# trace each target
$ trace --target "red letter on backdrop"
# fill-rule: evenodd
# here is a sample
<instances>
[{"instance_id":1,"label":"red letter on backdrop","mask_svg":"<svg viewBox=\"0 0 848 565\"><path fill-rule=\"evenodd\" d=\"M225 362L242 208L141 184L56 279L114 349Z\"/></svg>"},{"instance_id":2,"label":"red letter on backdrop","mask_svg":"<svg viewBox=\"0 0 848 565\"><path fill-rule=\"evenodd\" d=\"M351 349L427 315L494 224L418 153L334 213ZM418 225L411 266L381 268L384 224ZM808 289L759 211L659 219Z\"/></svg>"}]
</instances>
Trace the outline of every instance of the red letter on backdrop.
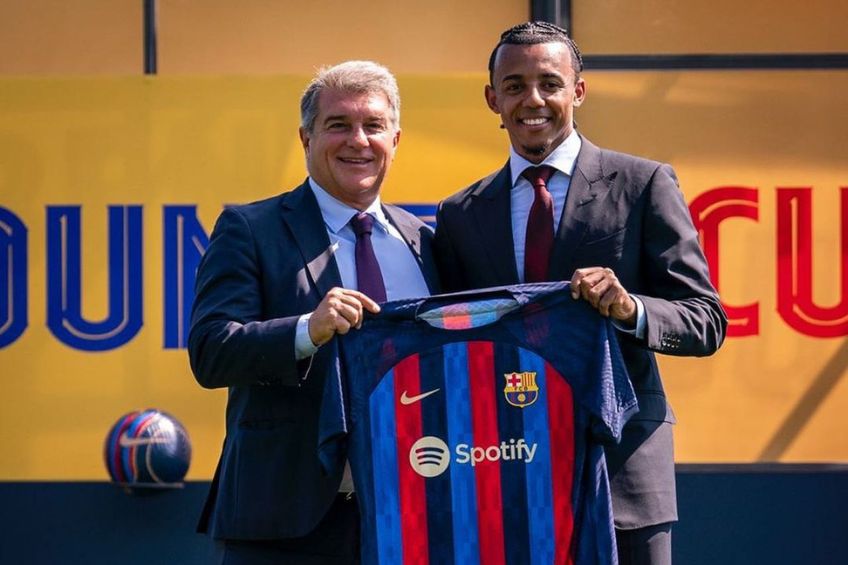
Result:
<instances>
[{"instance_id":1,"label":"red letter on backdrop","mask_svg":"<svg viewBox=\"0 0 848 565\"><path fill-rule=\"evenodd\" d=\"M692 201L689 207L694 224L699 233L701 242L708 264L712 281L716 289L720 289L719 254L719 226L722 221L731 217L743 217L758 222L758 192L756 188L732 186L714 188L701 194ZM757 302L739 306L732 306L722 302L729 319L727 335L735 337L755 335L759 335L759 306Z\"/></svg>"},{"instance_id":2,"label":"red letter on backdrop","mask_svg":"<svg viewBox=\"0 0 848 565\"><path fill-rule=\"evenodd\" d=\"M777 188L777 288L778 312L791 327L804 334L816 337L840 337L848 335L848 248L848 187L841 187L840 264L838 270L840 274L840 302L833 307L823 308L813 303L812 294L812 188Z\"/></svg>"}]
</instances>

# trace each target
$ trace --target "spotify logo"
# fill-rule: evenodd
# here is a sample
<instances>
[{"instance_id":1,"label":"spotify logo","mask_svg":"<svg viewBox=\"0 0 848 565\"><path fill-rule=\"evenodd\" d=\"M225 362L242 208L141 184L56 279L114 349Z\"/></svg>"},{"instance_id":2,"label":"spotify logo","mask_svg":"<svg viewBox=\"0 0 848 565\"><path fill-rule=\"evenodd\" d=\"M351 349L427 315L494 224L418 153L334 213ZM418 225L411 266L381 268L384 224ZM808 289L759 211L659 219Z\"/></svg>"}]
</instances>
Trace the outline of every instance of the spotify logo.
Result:
<instances>
[{"instance_id":1,"label":"spotify logo","mask_svg":"<svg viewBox=\"0 0 848 565\"><path fill-rule=\"evenodd\" d=\"M413 444L410 450L409 457L410 463L413 469L420 475L426 478L436 477L444 472L447 468L450 462L450 453L447 444L442 440L436 437L430 436L426 436L421 438Z\"/></svg>"},{"instance_id":2,"label":"spotify logo","mask_svg":"<svg viewBox=\"0 0 848 565\"><path fill-rule=\"evenodd\" d=\"M508 465L523 464L528 465L533 463L538 446L536 443L528 443L522 438L501 441L499 445L493 445L485 447L459 443L455 449L455 464L474 466L492 464L504 464ZM416 441L410 449L409 458L412 468L420 475L426 478L436 477L442 474L449 466L451 454L447 445L442 439L432 436L425 436Z\"/></svg>"}]
</instances>

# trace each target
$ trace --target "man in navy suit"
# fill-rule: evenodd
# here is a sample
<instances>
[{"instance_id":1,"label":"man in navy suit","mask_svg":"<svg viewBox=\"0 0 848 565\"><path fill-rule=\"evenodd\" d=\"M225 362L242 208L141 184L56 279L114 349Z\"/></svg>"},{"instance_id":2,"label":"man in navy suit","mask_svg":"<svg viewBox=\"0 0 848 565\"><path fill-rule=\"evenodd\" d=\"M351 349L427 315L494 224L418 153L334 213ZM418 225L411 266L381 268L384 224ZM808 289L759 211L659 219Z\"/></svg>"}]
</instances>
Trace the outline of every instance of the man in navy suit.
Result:
<instances>
[{"instance_id":1,"label":"man in navy suit","mask_svg":"<svg viewBox=\"0 0 848 565\"><path fill-rule=\"evenodd\" d=\"M415 217L398 208L380 203L380 190L400 140L398 90L394 77L383 67L371 62L352 61L319 71L302 96L300 137L306 154L308 180L290 192L250 204L227 208L219 217L198 272L189 343L190 365L203 388L229 387L223 450L198 529L219 540L223 563L357 563L359 558L359 519L348 473L323 476L317 454L317 430L321 395L331 359L325 342L360 326L365 311L378 312L378 301L429 295L437 290L437 276L431 249L432 231Z\"/></svg>"},{"instance_id":2,"label":"man in navy suit","mask_svg":"<svg viewBox=\"0 0 848 565\"><path fill-rule=\"evenodd\" d=\"M673 170L667 165L599 148L575 131L573 115L587 95L579 50L563 29L545 22L528 22L505 31L489 59L490 83L485 89L486 104L499 116L511 142L509 160L503 168L444 201L438 211L435 243L442 281L447 291L543 280L571 280L573 298L587 300L618 327L622 351L641 409L625 426L621 443L606 447L620 562L624 564L666 564L671 562L671 525L677 518L671 424L674 417L663 390L654 353L697 356L713 354L723 341L727 320L708 275L707 265Z\"/></svg>"}]
</instances>

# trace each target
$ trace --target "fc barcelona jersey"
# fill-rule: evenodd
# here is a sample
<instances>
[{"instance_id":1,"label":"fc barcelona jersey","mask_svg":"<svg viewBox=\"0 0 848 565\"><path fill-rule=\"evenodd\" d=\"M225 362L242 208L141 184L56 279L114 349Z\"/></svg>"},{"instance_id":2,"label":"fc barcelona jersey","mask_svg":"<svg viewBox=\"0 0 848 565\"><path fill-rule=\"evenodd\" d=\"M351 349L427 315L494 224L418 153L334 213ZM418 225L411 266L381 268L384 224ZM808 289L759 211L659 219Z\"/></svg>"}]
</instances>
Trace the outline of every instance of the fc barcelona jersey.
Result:
<instances>
[{"instance_id":1,"label":"fc barcelona jersey","mask_svg":"<svg viewBox=\"0 0 848 565\"><path fill-rule=\"evenodd\" d=\"M638 408L611 325L583 301L572 300L567 283L544 283L386 303L380 314L366 320L362 328L338 339L338 374L328 379L322 405L319 453L326 468L337 470L349 458L361 511L363 564L596 564L617 563L609 487L602 444L618 441L624 421Z\"/></svg>"}]
</instances>

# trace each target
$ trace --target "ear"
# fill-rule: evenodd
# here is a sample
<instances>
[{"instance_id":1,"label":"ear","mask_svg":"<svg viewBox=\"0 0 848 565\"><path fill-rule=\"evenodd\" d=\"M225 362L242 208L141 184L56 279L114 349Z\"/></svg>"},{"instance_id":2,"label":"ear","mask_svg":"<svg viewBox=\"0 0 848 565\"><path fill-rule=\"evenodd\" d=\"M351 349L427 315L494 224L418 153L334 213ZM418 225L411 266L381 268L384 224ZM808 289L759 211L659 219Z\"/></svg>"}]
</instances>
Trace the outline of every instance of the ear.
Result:
<instances>
[{"instance_id":1,"label":"ear","mask_svg":"<svg viewBox=\"0 0 848 565\"><path fill-rule=\"evenodd\" d=\"M395 133L393 139L393 149L397 149L401 135L401 129L398 129Z\"/></svg>"},{"instance_id":2,"label":"ear","mask_svg":"<svg viewBox=\"0 0 848 565\"><path fill-rule=\"evenodd\" d=\"M494 88L490 85L486 85L485 88L484 95L488 106L495 114L500 114L500 112L497 100L497 95Z\"/></svg>"},{"instance_id":3,"label":"ear","mask_svg":"<svg viewBox=\"0 0 848 565\"><path fill-rule=\"evenodd\" d=\"M298 131L301 142L303 147L306 152L308 152L309 141L310 141L309 133L304 127L300 127Z\"/></svg>"},{"instance_id":4,"label":"ear","mask_svg":"<svg viewBox=\"0 0 848 565\"><path fill-rule=\"evenodd\" d=\"M584 78L579 78L576 82L574 89L574 107L579 107L583 102L585 98L586 94L586 84Z\"/></svg>"}]
</instances>

